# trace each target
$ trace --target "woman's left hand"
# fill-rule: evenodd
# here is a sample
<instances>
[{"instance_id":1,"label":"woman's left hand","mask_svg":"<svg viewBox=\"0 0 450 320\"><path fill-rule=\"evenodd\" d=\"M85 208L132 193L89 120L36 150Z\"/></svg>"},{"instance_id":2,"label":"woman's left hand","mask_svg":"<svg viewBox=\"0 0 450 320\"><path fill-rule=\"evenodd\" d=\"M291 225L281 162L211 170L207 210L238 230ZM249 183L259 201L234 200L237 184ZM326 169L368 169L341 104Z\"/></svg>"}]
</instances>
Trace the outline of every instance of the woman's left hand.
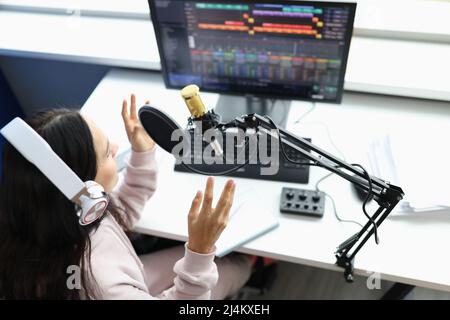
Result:
<instances>
[{"instance_id":1,"label":"woman's left hand","mask_svg":"<svg viewBox=\"0 0 450 320\"><path fill-rule=\"evenodd\" d=\"M136 108L136 98L134 94L131 94L130 102L130 110L128 110L128 106L126 98L123 100L122 109L122 116L124 123L129 142L131 142L132 150L136 152L143 152L148 151L154 148L155 144L145 130L141 125L137 115ZM149 101L146 101L146 104L149 104Z\"/></svg>"}]
</instances>

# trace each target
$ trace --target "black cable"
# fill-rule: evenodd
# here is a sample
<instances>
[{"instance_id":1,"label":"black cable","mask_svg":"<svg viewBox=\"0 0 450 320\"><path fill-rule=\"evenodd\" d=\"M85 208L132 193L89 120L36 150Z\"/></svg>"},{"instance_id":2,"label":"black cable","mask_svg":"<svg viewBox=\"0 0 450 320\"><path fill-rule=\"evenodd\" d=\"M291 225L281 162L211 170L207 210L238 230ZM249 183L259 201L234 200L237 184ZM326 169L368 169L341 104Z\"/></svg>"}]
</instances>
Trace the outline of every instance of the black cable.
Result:
<instances>
[{"instance_id":1,"label":"black cable","mask_svg":"<svg viewBox=\"0 0 450 320\"><path fill-rule=\"evenodd\" d=\"M378 232L377 231L377 226L375 222L369 215L366 210L366 206L368 202L371 198L373 194L373 187L371 178L367 171L359 164L352 164L350 165L358 167L363 171L365 175L369 185L369 189L365 199L362 206L363 212L369 221L373 224L374 228L374 232L375 240L376 244L379 244ZM267 115L263 116L267 118L273 127L277 132L279 144L281 148L282 153L286 160L292 163L297 164L309 166L315 166L319 167L324 168L323 166L317 163L313 162L298 162L291 159L289 157L286 153L282 141L280 132L278 127L272 119ZM180 163L187 169L195 173L198 173L204 175L226 175L235 172L249 163L251 156L249 156L245 162L237 167L224 171L215 173L205 172L193 168L187 165L183 162ZM355 223L361 226L358 222L350 220L345 220L340 218L337 213L335 204L334 199L330 195L326 194L330 199L332 201L335 215L338 221ZM320 179L316 184L316 188L317 190L318 183L329 177L332 173ZM258 138L258 131L256 131L257 140ZM248 146L248 141L245 145ZM334 167L339 169L339 166Z\"/></svg>"},{"instance_id":2,"label":"black cable","mask_svg":"<svg viewBox=\"0 0 450 320\"><path fill-rule=\"evenodd\" d=\"M201 170L196 169L184 163L183 161L180 163L183 167L192 172L204 175L211 175L218 176L227 175L234 172L247 165L254 154L247 158L246 162L234 168L225 171L213 173L211 172L205 172ZM298 162L293 160L289 158L284 149L284 146L281 139L281 135L278 127L268 115L264 115L270 121L272 125L277 131L279 143L281 147L282 153L286 160L294 164L299 164L307 166L312 166L323 167L317 163L311 162ZM227 124L223 124L221 128L227 128ZM258 139L258 131L256 131L256 135ZM248 147L248 141L245 146ZM187 125L192 124L191 122ZM224 158L225 162L227 160Z\"/></svg>"},{"instance_id":3,"label":"black cable","mask_svg":"<svg viewBox=\"0 0 450 320\"><path fill-rule=\"evenodd\" d=\"M373 219L368 214L366 209L366 205L371 198L373 193L372 181L366 170L359 164L351 164L352 166L356 166L362 169L368 181L369 185L369 191L364 201L362 206L363 212L369 221L373 224L374 228L374 232L375 240L376 244L379 244L378 232L377 231L377 226ZM353 220L344 220L340 218L337 214L337 213L334 200L331 196L326 193L325 193L332 201L333 203L335 215L338 220L342 222L350 222L355 223L362 227L364 227L362 225L357 222ZM329 177L334 174L333 172L323 177L316 182L316 190L320 191L319 187L318 189L318 184ZM339 168L339 166L338 166L334 168Z\"/></svg>"},{"instance_id":4,"label":"black cable","mask_svg":"<svg viewBox=\"0 0 450 320\"><path fill-rule=\"evenodd\" d=\"M362 206L363 210L364 213L371 223L373 224L374 228L374 235L376 244L379 244L379 240L378 235L377 226L374 220L370 217L368 213L367 214L366 206L368 202L372 198L373 192L373 188L372 181L369 174L368 173L361 164L352 164L352 166L355 166L360 168L364 173L369 185L368 192Z\"/></svg>"},{"instance_id":5,"label":"black cable","mask_svg":"<svg viewBox=\"0 0 450 320\"><path fill-rule=\"evenodd\" d=\"M375 240L376 244L379 244L378 232L377 231L377 226L374 220L368 215L366 208L367 203L373 195L373 188L372 181L368 173L361 165L357 164L350 164L353 166L359 167L364 173L369 184L369 190L367 195L364 201L362 206L363 212L368 219L374 226L374 232ZM283 156L289 161L296 164L300 164L319 167L324 168L324 167L317 163L306 163L298 162L294 161L288 157L284 150L284 146L282 142L281 135L278 126L274 122L269 116L265 116L269 121L273 127L277 132L279 142L282 152ZM334 167L339 169L339 166Z\"/></svg>"},{"instance_id":6,"label":"black cable","mask_svg":"<svg viewBox=\"0 0 450 320\"><path fill-rule=\"evenodd\" d=\"M278 139L280 147L280 148L285 159L294 164L298 164L307 166L311 166L324 167L314 162L304 162L298 162L291 159L289 157L286 153L284 148L284 144L282 142L281 134L278 127L275 123L270 117L270 116L265 115L264 117L267 118L273 127L277 132Z\"/></svg>"}]
</instances>

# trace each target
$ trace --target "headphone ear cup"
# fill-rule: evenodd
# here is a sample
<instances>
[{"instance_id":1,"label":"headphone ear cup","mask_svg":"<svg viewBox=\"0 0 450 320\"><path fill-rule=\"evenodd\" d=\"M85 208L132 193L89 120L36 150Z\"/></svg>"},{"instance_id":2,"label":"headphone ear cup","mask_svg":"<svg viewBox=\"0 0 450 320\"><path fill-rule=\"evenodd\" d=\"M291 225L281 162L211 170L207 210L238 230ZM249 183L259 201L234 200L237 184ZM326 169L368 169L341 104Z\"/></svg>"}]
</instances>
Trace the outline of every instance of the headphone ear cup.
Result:
<instances>
[{"instance_id":1,"label":"headphone ear cup","mask_svg":"<svg viewBox=\"0 0 450 320\"><path fill-rule=\"evenodd\" d=\"M79 223L82 225L87 225L93 222L102 217L108 206L108 201L106 197L95 199L87 198L83 203L81 211L79 218Z\"/></svg>"},{"instance_id":2,"label":"headphone ear cup","mask_svg":"<svg viewBox=\"0 0 450 320\"><path fill-rule=\"evenodd\" d=\"M80 198L81 202L81 210L79 214L79 221L80 225L87 225L95 221L103 216L108 207L109 199L102 186L97 183L92 181L85 182L87 193L88 191L89 196L83 194Z\"/></svg>"}]
</instances>

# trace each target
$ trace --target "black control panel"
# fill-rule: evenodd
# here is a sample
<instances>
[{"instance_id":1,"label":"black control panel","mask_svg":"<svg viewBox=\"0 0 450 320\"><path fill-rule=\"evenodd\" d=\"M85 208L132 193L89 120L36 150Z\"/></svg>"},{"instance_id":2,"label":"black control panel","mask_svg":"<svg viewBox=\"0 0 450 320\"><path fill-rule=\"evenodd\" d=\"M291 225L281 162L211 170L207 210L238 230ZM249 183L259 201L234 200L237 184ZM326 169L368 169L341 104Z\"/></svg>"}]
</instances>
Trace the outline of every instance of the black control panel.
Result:
<instances>
[{"instance_id":1,"label":"black control panel","mask_svg":"<svg viewBox=\"0 0 450 320\"><path fill-rule=\"evenodd\" d=\"M284 213L293 214L313 216L318 217L322 217L324 213L325 199L325 193L318 191L309 190L293 188L283 188L282 190L280 202L280 212Z\"/></svg>"}]
</instances>

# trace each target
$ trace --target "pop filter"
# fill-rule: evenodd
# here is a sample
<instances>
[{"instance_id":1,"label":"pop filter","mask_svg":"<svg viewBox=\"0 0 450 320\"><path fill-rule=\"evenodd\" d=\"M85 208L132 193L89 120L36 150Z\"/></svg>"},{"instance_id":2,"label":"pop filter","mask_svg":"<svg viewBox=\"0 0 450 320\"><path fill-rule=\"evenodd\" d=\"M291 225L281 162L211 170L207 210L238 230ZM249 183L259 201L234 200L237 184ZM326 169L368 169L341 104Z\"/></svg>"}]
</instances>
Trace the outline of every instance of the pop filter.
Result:
<instances>
[{"instance_id":1,"label":"pop filter","mask_svg":"<svg viewBox=\"0 0 450 320\"><path fill-rule=\"evenodd\" d=\"M141 107L138 114L141 124L148 134L155 142L157 144L165 150L171 154L173 149L180 141L171 141L172 133L176 130L182 130L178 123L174 120L168 115L162 111L154 107L146 105Z\"/></svg>"}]
</instances>

